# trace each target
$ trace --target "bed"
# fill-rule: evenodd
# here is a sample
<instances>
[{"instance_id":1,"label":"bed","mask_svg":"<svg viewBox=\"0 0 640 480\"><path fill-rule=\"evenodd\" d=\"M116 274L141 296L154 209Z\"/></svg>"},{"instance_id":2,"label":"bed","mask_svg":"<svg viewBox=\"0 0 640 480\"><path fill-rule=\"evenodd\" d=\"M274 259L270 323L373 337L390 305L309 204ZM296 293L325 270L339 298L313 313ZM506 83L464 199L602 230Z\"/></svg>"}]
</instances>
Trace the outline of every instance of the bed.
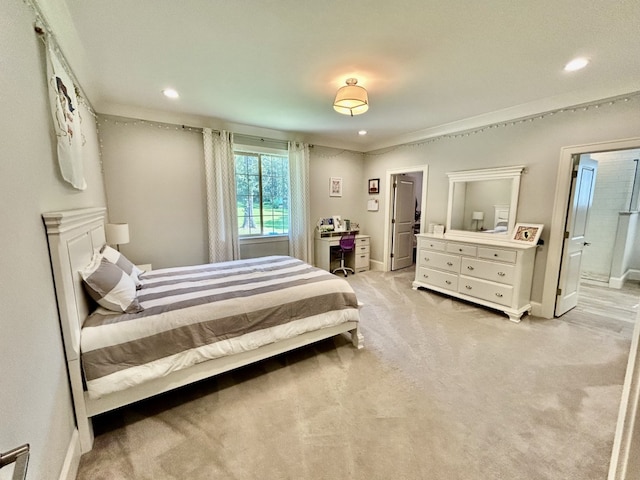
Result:
<instances>
[{"instance_id":1,"label":"bed","mask_svg":"<svg viewBox=\"0 0 640 480\"><path fill-rule=\"evenodd\" d=\"M97 307L87 293L81 274L105 243L104 220L106 209L99 207L44 213L43 217L48 239L69 377L82 452L91 450L93 443L92 417L154 395L340 334L346 334L356 348L363 348L363 338L359 331L359 313L354 292L344 280L291 257L278 256L205 265L155 270L139 275L136 308L117 313Z\"/></svg>"}]
</instances>

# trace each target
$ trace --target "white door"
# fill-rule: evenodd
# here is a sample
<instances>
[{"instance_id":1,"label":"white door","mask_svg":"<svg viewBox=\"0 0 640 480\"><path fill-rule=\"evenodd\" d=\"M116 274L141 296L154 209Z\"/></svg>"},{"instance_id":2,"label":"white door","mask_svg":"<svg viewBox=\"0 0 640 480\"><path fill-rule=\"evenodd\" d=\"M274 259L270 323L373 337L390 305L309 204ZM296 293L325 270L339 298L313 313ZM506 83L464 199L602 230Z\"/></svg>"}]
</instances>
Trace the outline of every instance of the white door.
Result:
<instances>
[{"instance_id":1,"label":"white door","mask_svg":"<svg viewBox=\"0 0 640 480\"><path fill-rule=\"evenodd\" d=\"M565 233L558 288L556 299L555 316L560 316L577 305L580 280L583 249L590 244L586 240L585 234L588 222L589 210L592 204L597 171L597 161L591 159L589 155L575 155L574 160L574 168Z\"/></svg>"},{"instance_id":2,"label":"white door","mask_svg":"<svg viewBox=\"0 0 640 480\"><path fill-rule=\"evenodd\" d=\"M393 175L393 181L394 195L392 223L391 270L395 270L407 267L413 265L413 239L414 237L413 228L415 220L415 210L414 181L401 175Z\"/></svg>"}]
</instances>

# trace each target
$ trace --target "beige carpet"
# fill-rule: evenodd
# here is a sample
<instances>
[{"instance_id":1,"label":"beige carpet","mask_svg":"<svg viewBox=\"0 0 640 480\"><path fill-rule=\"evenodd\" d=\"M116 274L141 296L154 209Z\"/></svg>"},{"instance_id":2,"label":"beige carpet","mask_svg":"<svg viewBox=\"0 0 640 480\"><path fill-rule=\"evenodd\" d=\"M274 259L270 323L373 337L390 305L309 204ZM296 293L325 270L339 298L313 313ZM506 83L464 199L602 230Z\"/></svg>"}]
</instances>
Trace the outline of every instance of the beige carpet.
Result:
<instances>
[{"instance_id":1,"label":"beige carpet","mask_svg":"<svg viewBox=\"0 0 640 480\"><path fill-rule=\"evenodd\" d=\"M363 480L392 479L536 479L606 479L630 339L567 322L527 317L518 325L507 320L506 316L422 290L411 290L412 270L395 273L367 272L348 277L364 306L360 314L366 349L357 351L341 336L102 416L96 422L95 449L82 457L78 479L359 479Z\"/></svg>"}]
</instances>

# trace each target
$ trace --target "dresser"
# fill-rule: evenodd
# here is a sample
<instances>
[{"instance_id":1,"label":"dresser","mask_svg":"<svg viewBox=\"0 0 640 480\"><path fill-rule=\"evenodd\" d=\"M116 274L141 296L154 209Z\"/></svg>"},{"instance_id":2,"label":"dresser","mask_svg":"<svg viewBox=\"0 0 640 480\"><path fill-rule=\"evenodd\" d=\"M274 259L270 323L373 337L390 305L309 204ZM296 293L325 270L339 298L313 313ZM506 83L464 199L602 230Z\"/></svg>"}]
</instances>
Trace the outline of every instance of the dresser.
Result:
<instances>
[{"instance_id":1,"label":"dresser","mask_svg":"<svg viewBox=\"0 0 640 480\"><path fill-rule=\"evenodd\" d=\"M536 249L535 245L499 240L449 236L438 238L428 234L417 234L416 272L413 289L425 288L488 307L503 311L511 321L519 322L523 314L531 310L530 296Z\"/></svg>"}]
</instances>

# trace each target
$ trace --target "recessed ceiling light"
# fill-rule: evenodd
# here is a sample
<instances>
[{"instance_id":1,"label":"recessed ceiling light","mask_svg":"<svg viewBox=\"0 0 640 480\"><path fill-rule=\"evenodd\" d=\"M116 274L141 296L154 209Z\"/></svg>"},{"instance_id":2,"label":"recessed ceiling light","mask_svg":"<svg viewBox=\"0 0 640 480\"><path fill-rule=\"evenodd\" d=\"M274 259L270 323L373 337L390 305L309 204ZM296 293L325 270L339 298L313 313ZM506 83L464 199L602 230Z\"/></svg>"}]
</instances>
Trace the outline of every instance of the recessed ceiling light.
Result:
<instances>
[{"instance_id":1,"label":"recessed ceiling light","mask_svg":"<svg viewBox=\"0 0 640 480\"><path fill-rule=\"evenodd\" d=\"M589 62L590 61L586 58L580 57L581 58L576 58L567 63L564 68L565 71L574 71L579 70L587 66Z\"/></svg>"},{"instance_id":2,"label":"recessed ceiling light","mask_svg":"<svg viewBox=\"0 0 640 480\"><path fill-rule=\"evenodd\" d=\"M173 89L169 88L165 89L162 92L166 97L174 99L179 97L179 95L177 91Z\"/></svg>"},{"instance_id":3,"label":"recessed ceiling light","mask_svg":"<svg viewBox=\"0 0 640 480\"><path fill-rule=\"evenodd\" d=\"M357 133L361 136L363 136L367 134L367 131L365 130L361 130Z\"/></svg>"}]
</instances>

